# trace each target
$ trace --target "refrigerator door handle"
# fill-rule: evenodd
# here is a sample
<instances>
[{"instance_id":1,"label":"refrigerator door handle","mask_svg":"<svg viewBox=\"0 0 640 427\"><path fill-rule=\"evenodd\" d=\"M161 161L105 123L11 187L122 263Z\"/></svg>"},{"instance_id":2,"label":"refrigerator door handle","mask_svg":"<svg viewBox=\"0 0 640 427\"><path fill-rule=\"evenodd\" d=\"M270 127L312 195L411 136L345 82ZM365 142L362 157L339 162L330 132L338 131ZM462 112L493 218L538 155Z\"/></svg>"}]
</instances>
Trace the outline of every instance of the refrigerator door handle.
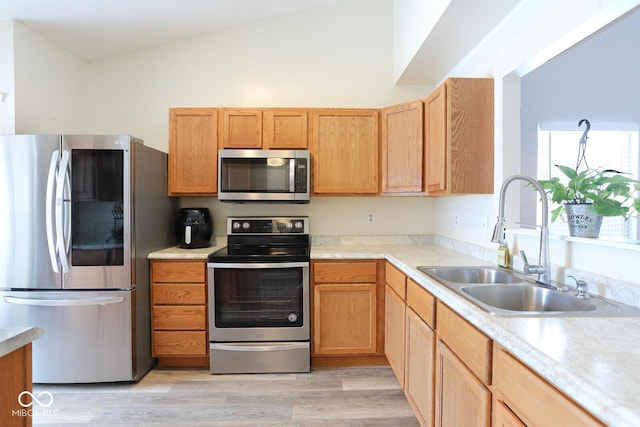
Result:
<instances>
[{"instance_id":1,"label":"refrigerator door handle","mask_svg":"<svg viewBox=\"0 0 640 427\"><path fill-rule=\"evenodd\" d=\"M47 306L51 307L56 306L76 306L105 305L124 303L125 297L121 296L117 297L101 297L77 299L71 299L67 298L63 299L41 299L23 298L7 296L3 296L6 303L22 305L39 306Z\"/></svg>"},{"instance_id":2,"label":"refrigerator door handle","mask_svg":"<svg viewBox=\"0 0 640 427\"><path fill-rule=\"evenodd\" d=\"M59 273L59 268L56 254L56 250L54 234L53 217L54 213L53 208L53 204L55 176L56 168L59 155L59 150L55 150L52 155L48 174L46 192L45 214L46 232L48 250L52 267L55 273Z\"/></svg>"},{"instance_id":3,"label":"refrigerator door handle","mask_svg":"<svg viewBox=\"0 0 640 427\"><path fill-rule=\"evenodd\" d=\"M63 273L67 273L69 270L69 261L67 255L67 248L65 240L65 204L68 200L64 199L65 193L67 176L67 172L69 165L69 151L63 150L60 165L58 169L56 195L55 201L56 221L56 240L58 256L61 264Z\"/></svg>"}]
</instances>

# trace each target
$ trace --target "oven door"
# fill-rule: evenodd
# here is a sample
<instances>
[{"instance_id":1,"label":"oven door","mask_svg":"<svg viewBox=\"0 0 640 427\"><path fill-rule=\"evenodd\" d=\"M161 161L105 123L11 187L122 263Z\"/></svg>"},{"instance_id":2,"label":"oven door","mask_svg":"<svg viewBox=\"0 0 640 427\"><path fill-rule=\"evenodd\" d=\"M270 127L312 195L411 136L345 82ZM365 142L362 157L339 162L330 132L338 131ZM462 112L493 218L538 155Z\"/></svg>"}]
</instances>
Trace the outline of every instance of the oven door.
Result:
<instances>
[{"instance_id":1,"label":"oven door","mask_svg":"<svg viewBox=\"0 0 640 427\"><path fill-rule=\"evenodd\" d=\"M215 262L209 264L209 321L211 341L216 342L295 341L305 341L310 339L309 316L309 262L273 263L250 262L246 263L229 263Z\"/></svg>"}]
</instances>

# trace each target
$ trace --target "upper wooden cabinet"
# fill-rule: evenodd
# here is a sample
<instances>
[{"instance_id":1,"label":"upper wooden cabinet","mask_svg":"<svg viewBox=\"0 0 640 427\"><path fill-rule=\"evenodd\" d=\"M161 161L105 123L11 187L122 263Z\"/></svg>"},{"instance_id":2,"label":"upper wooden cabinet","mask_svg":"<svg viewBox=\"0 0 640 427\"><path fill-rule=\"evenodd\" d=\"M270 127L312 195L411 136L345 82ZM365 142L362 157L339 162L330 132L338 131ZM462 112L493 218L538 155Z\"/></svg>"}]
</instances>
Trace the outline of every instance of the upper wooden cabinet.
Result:
<instances>
[{"instance_id":1,"label":"upper wooden cabinet","mask_svg":"<svg viewBox=\"0 0 640 427\"><path fill-rule=\"evenodd\" d=\"M262 110L256 109L223 109L222 114L221 139L220 137L221 148L247 148L262 149Z\"/></svg>"},{"instance_id":2,"label":"upper wooden cabinet","mask_svg":"<svg viewBox=\"0 0 640 427\"><path fill-rule=\"evenodd\" d=\"M312 111L311 136L311 151L313 163L313 193L318 194L378 194L378 122L379 110L373 109L317 109Z\"/></svg>"},{"instance_id":3,"label":"upper wooden cabinet","mask_svg":"<svg viewBox=\"0 0 640 427\"><path fill-rule=\"evenodd\" d=\"M169 152L168 157L169 167L168 172L169 180L168 187L169 195L176 196L204 196L217 194L217 110L212 108L171 108L169 116Z\"/></svg>"},{"instance_id":4,"label":"upper wooden cabinet","mask_svg":"<svg viewBox=\"0 0 640 427\"><path fill-rule=\"evenodd\" d=\"M220 141L220 148L271 149L306 149L308 145L308 110L304 109L223 109L222 114L222 121Z\"/></svg>"},{"instance_id":5,"label":"upper wooden cabinet","mask_svg":"<svg viewBox=\"0 0 640 427\"><path fill-rule=\"evenodd\" d=\"M382 119L381 134L381 193L419 193L423 191L423 102L421 100L385 108L381 110Z\"/></svg>"},{"instance_id":6,"label":"upper wooden cabinet","mask_svg":"<svg viewBox=\"0 0 640 427\"><path fill-rule=\"evenodd\" d=\"M308 110L304 109L267 109L263 111L263 145L265 149L308 149Z\"/></svg>"},{"instance_id":7,"label":"upper wooden cabinet","mask_svg":"<svg viewBox=\"0 0 640 427\"><path fill-rule=\"evenodd\" d=\"M425 168L424 172L425 190L430 195L463 194L493 194L494 146L494 106L493 79L459 78L450 78L424 101L424 138L425 142L424 159Z\"/></svg>"}]
</instances>

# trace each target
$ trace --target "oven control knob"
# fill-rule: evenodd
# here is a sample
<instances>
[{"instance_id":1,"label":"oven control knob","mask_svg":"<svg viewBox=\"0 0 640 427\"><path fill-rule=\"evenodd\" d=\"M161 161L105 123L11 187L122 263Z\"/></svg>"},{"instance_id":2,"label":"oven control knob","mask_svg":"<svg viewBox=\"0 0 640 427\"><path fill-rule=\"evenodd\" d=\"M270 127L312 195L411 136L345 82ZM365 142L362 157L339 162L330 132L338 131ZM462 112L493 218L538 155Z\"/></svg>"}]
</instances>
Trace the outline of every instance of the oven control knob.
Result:
<instances>
[{"instance_id":1,"label":"oven control knob","mask_svg":"<svg viewBox=\"0 0 640 427\"><path fill-rule=\"evenodd\" d=\"M289 229L293 228L293 223L291 221L287 221L286 224L286 228Z\"/></svg>"},{"instance_id":2,"label":"oven control knob","mask_svg":"<svg viewBox=\"0 0 640 427\"><path fill-rule=\"evenodd\" d=\"M239 229L241 225L240 222L234 221L232 224L232 228L235 230Z\"/></svg>"},{"instance_id":3,"label":"oven control knob","mask_svg":"<svg viewBox=\"0 0 640 427\"><path fill-rule=\"evenodd\" d=\"M250 227L250 223L248 222L244 222L242 223L242 227L244 230L248 230Z\"/></svg>"},{"instance_id":4,"label":"oven control knob","mask_svg":"<svg viewBox=\"0 0 640 427\"><path fill-rule=\"evenodd\" d=\"M297 314L293 313L290 313L288 316L288 320L292 323L296 322L297 318L298 318Z\"/></svg>"},{"instance_id":5,"label":"oven control knob","mask_svg":"<svg viewBox=\"0 0 640 427\"><path fill-rule=\"evenodd\" d=\"M295 223L295 228L300 230L303 229L303 223L302 221L298 221L296 222Z\"/></svg>"}]
</instances>

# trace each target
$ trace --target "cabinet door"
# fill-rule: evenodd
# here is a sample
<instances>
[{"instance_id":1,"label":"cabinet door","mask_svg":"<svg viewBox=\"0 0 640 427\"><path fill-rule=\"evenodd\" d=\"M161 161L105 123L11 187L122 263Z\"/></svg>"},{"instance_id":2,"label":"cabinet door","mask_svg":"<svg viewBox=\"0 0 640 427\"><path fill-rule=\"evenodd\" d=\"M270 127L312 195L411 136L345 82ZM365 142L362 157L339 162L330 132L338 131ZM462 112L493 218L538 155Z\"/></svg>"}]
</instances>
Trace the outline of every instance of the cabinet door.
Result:
<instances>
[{"instance_id":1,"label":"cabinet door","mask_svg":"<svg viewBox=\"0 0 640 427\"><path fill-rule=\"evenodd\" d=\"M517 416L513 414L509 408L501 401L494 401L493 412L493 418L492 427L526 427Z\"/></svg>"},{"instance_id":2,"label":"cabinet door","mask_svg":"<svg viewBox=\"0 0 640 427\"><path fill-rule=\"evenodd\" d=\"M422 185L423 171L423 101L417 101L382 109L381 149L382 193L403 193L420 192L424 189Z\"/></svg>"},{"instance_id":3,"label":"cabinet door","mask_svg":"<svg viewBox=\"0 0 640 427\"><path fill-rule=\"evenodd\" d=\"M397 295L388 284L385 288L385 354L400 384L404 389L405 371L405 323L406 303L401 297Z\"/></svg>"},{"instance_id":4,"label":"cabinet door","mask_svg":"<svg viewBox=\"0 0 640 427\"><path fill-rule=\"evenodd\" d=\"M377 194L378 187L378 110L319 109L312 112L311 138L311 150L313 161L313 172L314 194Z\"/></svg>"},{"instance_id":5,"label":"cabinet door","mask_svg":"<svg viewBox=\"0 0 640 427\"><path fill-rule=\"evenodd\" d=\"M263 111L263 147L266 149L308 149L308 111L303 109L268 109Z\"/></svg>"},{"instance_id":6,"label":"cabinet door","mask_svg":"<svg viewBox=\"0 0 640 427\"><path fill-rule=\"evenodd\" d=\"M424 111L425 167L425 186L428 193L445 191L447 183L447 163L449 159L447 151L447 119L446 86L447 85L443 84L425 100Z\"/></svg>"},{"instance_id":7,"label":"cabinet door","mask_svg":"<svg viewBox=\"0 0 640 427\"><path fill-rule=\"evenodd\" d=\"M170 195L174 196L185 195L214 195L217 191L217 110L209 108L179 108L170 110L169 127L169 151L168 156L169 168L168 172L169 178L168 190Z\"/></svg>"},{"instance_id":8,"label":"cabinet door","mask_svg":"<svg viewBox=\"0 0 640 427\"><path fill-rule=\"evenodd\" d=\"M262 111L255 109L241 109L235 110L225 109L223 112L221 144L223 148L236 149L245 148L262 149Z\"/></svg>"},{"instance_id":9,"label":"cabinet door","mask_svg":"<svg viewBox=\"0 0 640 427\"><path fill-rule=\"evenodd\" d=\"M425 134L425 183L427 193L432 195L447 194L493 194L494 146L494 122L493 79L450 78L425 100L424 124Z\"/></svg>"},{"instance_id":10,"label":"cabinet door","mask_svg":"<svg viewBox=\"0 0 640 427\"><path fill-rule=\"evenodd\" d=\"M604 426L598 420L594 418L582 408L540 377L521 362L503 349L498 348L496 352L494 367L495 374L494 389L498 401L505 402L517 417L526 422L527 425L542 427L562 426L575 427Z\"/></svg>"},{"instance_id":11,"label":"cabinet door","mask_svg":"<svg viewBox=\"0 0 640 427\"><path fill-rule=\"evenodd\" d=\"M447 163L450 170L448 174L447 192L454 194L493 194L494 146L494 102L493 79L467 78L453 78L446 81L447 117L447 142L450 146L447 154L451 156Z\"/></svg>"},{"instance_id":12,"label":"cabinet door","mask_svg":"<svg viewBox=\"0 0 640 427\"><path fill-rule=\"evenodd\" d=\"M435 332L411 309L407 307L406 320L405 392L411 404L416 411L422 426L434 426L434 384L435 362Z\"/></svg>"},{"instance_id":13,"label":"cabinet door","mask_svg":"<svg viewBox=\"0 0 640 427\"><path fill-rule=\"evenodd\" d=\"M491 407L491 393L456 356L443 342L438 340L436 355L436 426L441 427L455 426L460 427L490 427Z\"/></svg>"},{"instance_id":14,"label":"cabinet door","mask_svg":"<svg viewBox=\"0 0 640 427\"><path fill-rule=\"evenodd\" d=\"M377 350L376 289L376 283L367 284L314 284L313 297L314 314L313 319L313 355L375 354Z\"/></svg>"}]
</instances>

